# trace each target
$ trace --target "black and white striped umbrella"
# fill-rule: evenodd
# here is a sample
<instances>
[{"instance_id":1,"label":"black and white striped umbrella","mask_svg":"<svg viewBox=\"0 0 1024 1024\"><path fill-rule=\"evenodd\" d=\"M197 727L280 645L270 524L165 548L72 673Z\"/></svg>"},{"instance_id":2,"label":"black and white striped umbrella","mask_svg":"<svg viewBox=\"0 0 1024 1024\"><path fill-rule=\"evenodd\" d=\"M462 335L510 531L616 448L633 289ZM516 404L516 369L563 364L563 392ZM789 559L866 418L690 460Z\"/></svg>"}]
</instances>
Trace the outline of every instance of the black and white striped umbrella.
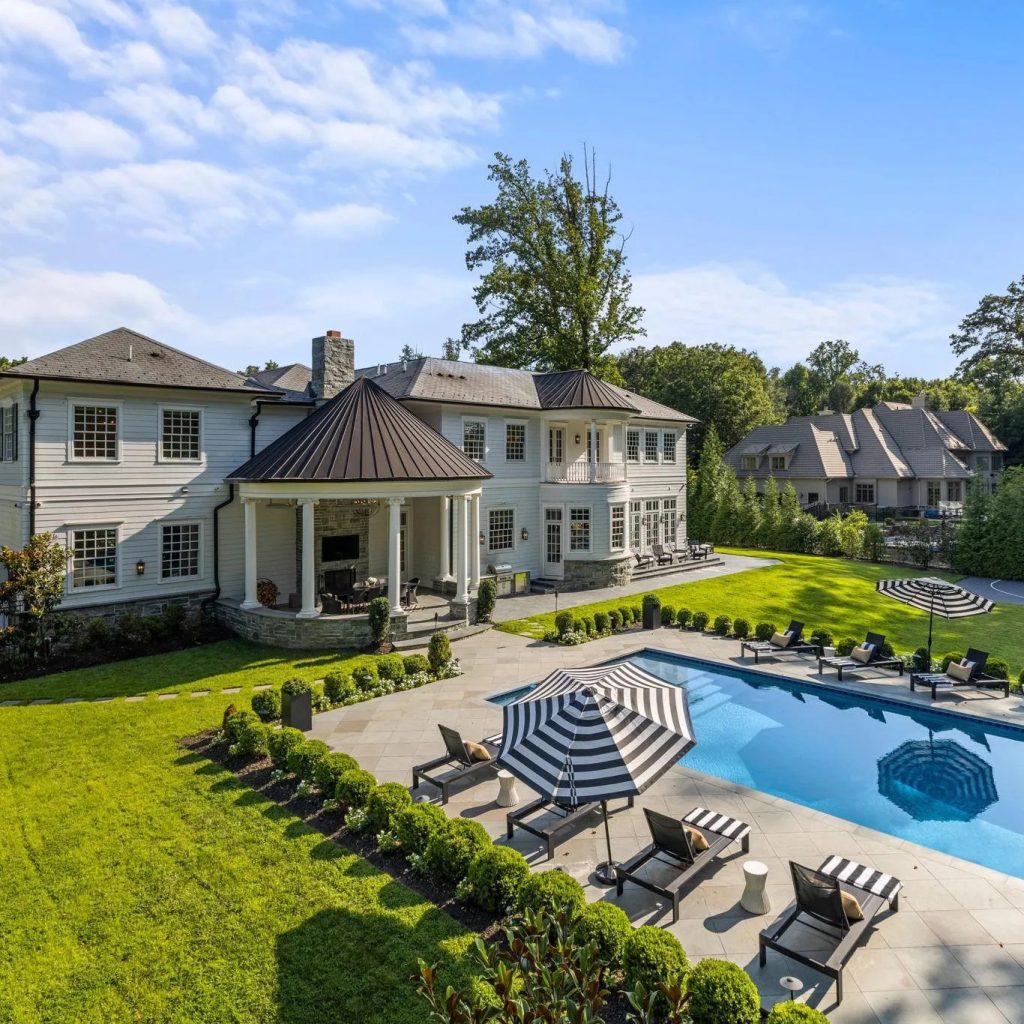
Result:
<instances>
[{"instance_id":1,"label":"black and white striped umbrella","mask_svg":"<svg viewBox=\"0 0 1024 1024\"><path fill-rule=\"evenodd\" d=\"M937 578L904 578L902 579L880 580L876 583L876 591L903 603L929 613L929 629L927 649L930 657L932 644L933 620L935 615L948 619L966 617L989 613L995 606L994 602L954 584Z\"/></svg>"},{"instance_id":2,"label":"black and white striped umbrella","mask_svg":"<svg viewBox=\"0 0 1024 1024\"><path fill-rule=\"evenodd\" d=\"M685 689L664 681L629 662L585 668L556 670L533 690L505 707L499 763L544 797L573 809L584 803L602 802L609 861L598 867L597 878L608 885L615 882L606 804L609 799L636 796L644 791L696 744Z\"/></svg>"}]
</instances>

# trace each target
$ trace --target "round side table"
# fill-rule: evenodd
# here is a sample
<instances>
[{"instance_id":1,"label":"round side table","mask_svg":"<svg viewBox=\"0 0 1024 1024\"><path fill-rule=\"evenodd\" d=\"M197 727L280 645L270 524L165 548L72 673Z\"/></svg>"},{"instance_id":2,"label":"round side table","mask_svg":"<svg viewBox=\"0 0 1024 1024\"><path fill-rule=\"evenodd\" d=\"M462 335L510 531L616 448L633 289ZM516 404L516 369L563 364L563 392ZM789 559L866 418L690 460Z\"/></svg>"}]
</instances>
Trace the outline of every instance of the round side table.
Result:
<instances>
[{"instance_id":1,"label":"round side table","mask_svg":"<svg viewBox=\"0 0 1024 1024\"><path fill-rule=\"evenodd\" d=\"M517 805L520 799L516 786L516 778L510 771L502 769L497 772L497 776L499 783L499 791L496 800L497 805L503 807L509 807Z\"/></svg>"},{"instance_id":2,"label":"round side table","mask_svg":"<svg viewBox=\"0 0 1024 1024\"><path fill-rule=\"evenodd\" d=\"M760 915L768 914L770 907L766 891L768 868L764 863L757 861L748 861L743 864L745 887L740 902L741 906L751 914Z\"/></svg>"}]
</instances>

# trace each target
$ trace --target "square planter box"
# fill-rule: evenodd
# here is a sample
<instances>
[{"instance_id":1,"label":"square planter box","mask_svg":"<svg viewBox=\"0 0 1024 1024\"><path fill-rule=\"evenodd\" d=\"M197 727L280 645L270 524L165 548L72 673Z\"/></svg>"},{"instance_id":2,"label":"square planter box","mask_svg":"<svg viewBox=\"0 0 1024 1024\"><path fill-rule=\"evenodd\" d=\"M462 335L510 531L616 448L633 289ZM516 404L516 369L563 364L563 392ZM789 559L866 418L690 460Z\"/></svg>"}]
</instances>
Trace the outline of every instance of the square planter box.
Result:
<instances>
[{"instance_id":1,"label":"square planter box","mask_svg":"<svg viewBox=\"0 0 1024 1024\"><path fill-rule=\"evenodd\" d=\"M282 693L282 726L297 728L304 732L310 731L312 727L312 694L309 692L292 696Z\"/></svg>"}]
</instances>

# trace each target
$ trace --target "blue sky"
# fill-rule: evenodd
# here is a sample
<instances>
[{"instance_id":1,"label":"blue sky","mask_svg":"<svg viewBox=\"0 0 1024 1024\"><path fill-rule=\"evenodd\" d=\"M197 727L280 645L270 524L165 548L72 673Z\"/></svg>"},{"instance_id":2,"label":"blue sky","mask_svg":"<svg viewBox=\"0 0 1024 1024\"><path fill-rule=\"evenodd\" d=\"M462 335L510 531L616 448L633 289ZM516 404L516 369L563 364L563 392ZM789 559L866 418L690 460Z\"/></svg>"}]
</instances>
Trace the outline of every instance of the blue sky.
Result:
<instances>
[{"instance_id":1,"label":"blue sky","mask_svg":"<svg viewBox=\"0 0 1024 1024\"><path fill-rule=\"evenodd\" d=\"M462 231L450 218L460 206L487 200L486 162L498 148L541 168L593 144L625 215L636 298L647 307L648 343L722 341L757 349L769 364L786 366L824 338L843 337L896 372L936 374L953 369L946 336L982 296L1022 274L1020 204L1023 7L1010 3L911 2L791 3L427 0L1 0L0 5L0 353L36 355L122 323L234 368L253 362L308 360L310 337L335 328L356 339L360 364L395 356L405 341L430 355L473 314Z\"/></svg>"}]
</instances>

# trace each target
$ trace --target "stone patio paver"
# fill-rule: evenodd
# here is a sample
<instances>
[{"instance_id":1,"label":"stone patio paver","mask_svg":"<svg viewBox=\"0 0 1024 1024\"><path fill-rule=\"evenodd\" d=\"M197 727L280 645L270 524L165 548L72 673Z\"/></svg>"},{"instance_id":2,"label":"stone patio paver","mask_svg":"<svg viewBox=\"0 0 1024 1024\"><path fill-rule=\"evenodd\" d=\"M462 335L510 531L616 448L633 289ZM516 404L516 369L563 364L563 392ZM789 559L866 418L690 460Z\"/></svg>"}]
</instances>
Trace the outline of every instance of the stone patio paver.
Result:
<instances>
[{"instance_id":1,"label":"stone patio paver","mask_svg":"<svg viewBox=\"0 0 1024 1024\"><path fill-rule=\"evenodd\" d=\"M694 960L708 955L730 958L752 973L766 1006L787 996L777 983L783 974L796 974L807 986L799 997L827 1012L832 1024L999 1024L1024 1021L1024 881L773 796L676 766L638 800L635 810L615 809L610 821L614 854L625 857L646 841L641 805L679 814L700 803L743 818L754 826L749 857L768 863L772 914L754 918L739 907L744 856L738 849L711 867L681 901L681 920L671 928ZM466 673L461 677L315 716L313 735L352 755L382 780L409 783L413 764L430 759L442 750L436 724L449 724L473 739L499 732L502 712L485 697L540 679L556 667L596 663L650 646L728 664L738 664L738 643L674 630L619 635L579 647L558 647L495 631L460 641L456 650ZM846 972L843 1003L836 1008L834 986L811 970L771 951L765 969L758 967L757 935L791 900L786 861L790 857L814 863L830 852L840 852L897 874L906 882L898 914L882 913L868 941L853 957ZM589 900L614 900L638 923L667 924L669 915L654 895L628 885L622 897L592 883L592 868L603 856L604 834L597 815L545 862L540 840L518 831L513 842L538 870L559 866L585 883ZM475 785L455 791L445 811L479 820L497 841L505 842L505 811L494 804L498 783L487 777ZM1019 697L1002 700L962 693L941 705L995 720L1024 724L1024 708ZM844 683L840 689L930 706L927 695L910 695L906 678ZM760 670L810 683L818 679L810 658L763 664ZM418 793L436 799L437 791L425 783Z\"/></svg>"}]
</instances>

